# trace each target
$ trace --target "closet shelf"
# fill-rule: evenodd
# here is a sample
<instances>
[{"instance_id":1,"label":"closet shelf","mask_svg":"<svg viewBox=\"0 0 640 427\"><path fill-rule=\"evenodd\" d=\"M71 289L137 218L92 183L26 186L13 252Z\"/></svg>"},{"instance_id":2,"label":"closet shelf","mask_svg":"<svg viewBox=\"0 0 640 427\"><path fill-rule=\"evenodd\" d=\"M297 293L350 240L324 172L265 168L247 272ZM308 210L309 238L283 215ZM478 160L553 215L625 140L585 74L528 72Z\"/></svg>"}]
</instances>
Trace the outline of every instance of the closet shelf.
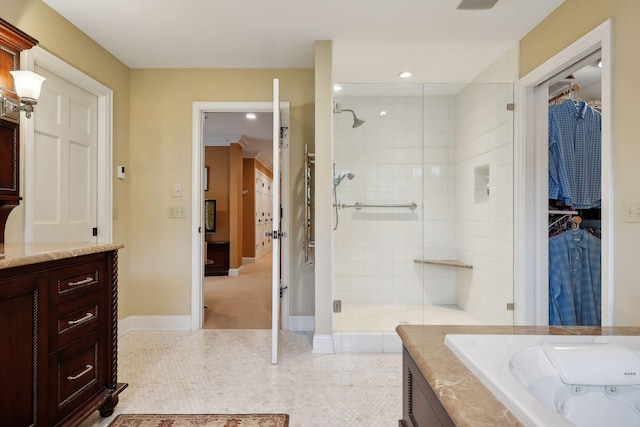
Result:
<instances>
[{"instance_id":1,"label":"closet shelf","mask_svg":"<svg viewBox=\"0 0 640 427\"><path fill-rule=\"evenodd\" d=\"M435 265L448 266L452 267L469 269L473 269L472 265L462 262L458 260L421 260L415 259L414 262L419 263Z\"/></svg>"}]
</instances>

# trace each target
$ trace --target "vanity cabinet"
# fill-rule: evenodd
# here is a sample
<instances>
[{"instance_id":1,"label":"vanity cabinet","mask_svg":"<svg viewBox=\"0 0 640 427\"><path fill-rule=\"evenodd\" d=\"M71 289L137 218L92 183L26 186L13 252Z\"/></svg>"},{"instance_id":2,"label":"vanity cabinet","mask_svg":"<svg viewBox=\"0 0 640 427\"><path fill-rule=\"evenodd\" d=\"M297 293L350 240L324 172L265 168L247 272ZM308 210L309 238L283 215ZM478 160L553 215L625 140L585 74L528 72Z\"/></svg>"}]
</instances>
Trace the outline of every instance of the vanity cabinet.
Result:
<instances>
[{"instance_id":1,"label":"vanity cabinet","mask_svg":"<svg viewBox=\"0 0 640 427\"><path fill-rule=\"evenodd\" d=\"M442 405L432 388L426 380L413 359L405 347L403 349L403 419L399 421L399 427L455 427L455 425Z\"/></svg>"},{"instance_id":2,"label":"vanity cabinet","mask_svg":"<svg viewBox=\"0 0 640 427\"><path fill-rule=\"evenodd\" d=\"M0 426L76 426L94 411L99 409L102 416L111 416L118 401L118 395L127 385L117 381L117 250L101 252L0 269L0 343L0 406Z\"/></svg>"}]
</instances>

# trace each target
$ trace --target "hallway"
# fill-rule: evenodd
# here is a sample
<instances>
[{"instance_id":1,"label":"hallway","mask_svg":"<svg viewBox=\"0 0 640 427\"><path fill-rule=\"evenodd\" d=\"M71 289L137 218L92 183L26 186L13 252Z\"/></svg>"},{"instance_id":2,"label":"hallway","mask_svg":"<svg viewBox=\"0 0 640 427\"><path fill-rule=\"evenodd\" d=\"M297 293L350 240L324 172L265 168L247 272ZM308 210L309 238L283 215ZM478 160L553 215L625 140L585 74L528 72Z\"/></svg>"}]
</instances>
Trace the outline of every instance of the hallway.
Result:
<instances>
[{"instance_id":1,"label":"hallway","mask_svg":"<svg viewBox=\"0 0 640 427\"><path fill-rule=\"evenodd\" d=\"M205 306L204 329L270 329L272 314L271 291L272 257L270 253L261 258L255 263L247 263L241 268L239 276L206 276L203 281L203 297Z\"/></svg>"}]
</instances>

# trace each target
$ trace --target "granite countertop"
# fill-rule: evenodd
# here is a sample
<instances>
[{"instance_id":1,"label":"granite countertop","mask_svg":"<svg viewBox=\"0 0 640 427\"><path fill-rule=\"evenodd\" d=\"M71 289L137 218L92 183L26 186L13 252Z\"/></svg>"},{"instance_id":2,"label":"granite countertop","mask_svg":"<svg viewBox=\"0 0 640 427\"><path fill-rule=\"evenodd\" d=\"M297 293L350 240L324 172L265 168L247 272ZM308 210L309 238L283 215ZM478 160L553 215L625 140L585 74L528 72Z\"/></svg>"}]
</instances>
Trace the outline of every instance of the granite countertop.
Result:
<instances>
[{"instance_id":1,"label":"granite countertop","mask_svg":"<svg viewBox=\"0 0 640 427\"><path fill-rule=\"evenodd\" d=\"M4 269L9 268L74 257L110 251L125 248L122 244L69 243L57 244L14 244L6 243L0 245L0 269Z\"/></svg>"},{"instance_id":2,"label":"granite countertop","mask_svg":"<svg viewBox=\"0 0 640 427\"><path fill-rule=\"evenodd\" d=\"M519 335L640 335L640 327L546 327L524 326L490 326L400 325L396 329L408 351L442 403L451 418L457 426L522 426L521 422L509 411L455 355L446 345L444 341L447 334L496 334Z\"/></svg>"}]
</instances>

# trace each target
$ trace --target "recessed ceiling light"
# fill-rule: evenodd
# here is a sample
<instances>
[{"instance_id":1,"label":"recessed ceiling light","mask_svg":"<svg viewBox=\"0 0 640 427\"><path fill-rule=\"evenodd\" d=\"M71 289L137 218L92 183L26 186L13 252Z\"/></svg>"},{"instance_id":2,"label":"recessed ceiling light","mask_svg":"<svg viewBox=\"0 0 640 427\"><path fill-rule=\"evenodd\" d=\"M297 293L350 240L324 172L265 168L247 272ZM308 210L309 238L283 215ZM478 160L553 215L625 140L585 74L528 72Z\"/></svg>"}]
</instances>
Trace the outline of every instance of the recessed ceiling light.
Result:
<instances>
[{"instance_id":1,"label":"recessed ceiling light","mask_svg":"<svg viewBox=\"0 0 640 427\"><path fill-rule=\"evenodd\" d=\"M398 75L401 78L408 78L412 76L413 74L412 72L408 71L405 71L398 73Z\"/></svg>"},{"instance_id":2,"label":"recessed ceiling light","mask_svg":"<svg viewBox=\"0 0 640 427\"><path fill-rule=\"evenodd\" d=\"M382 118L382 116L386 116L387 114L387 112L383 110L382 112L381 110L379 114Z\"/></svg>"},{"instance_id":3,"label":"recessed ceiling light","mask_svg":"<svg viewBox=\"0 0 640 427\"><path fill-rule=\"evenodd\" d=\"M333 86L333 90L336 91L340 91L342 90L342 86L341 86L337 84Z\"/></svg>"},{"instance_id":4,"label":"recessed ceiling light","mask_svg":"<svg viewBox=\"0 0 640 427\"><path fill-rule=\"evenodd\" d=\"M257 118L256 114L252 113L248 113L247 115L246 113L246 118L252 120Z\"/></svg>"}]
</instances>

